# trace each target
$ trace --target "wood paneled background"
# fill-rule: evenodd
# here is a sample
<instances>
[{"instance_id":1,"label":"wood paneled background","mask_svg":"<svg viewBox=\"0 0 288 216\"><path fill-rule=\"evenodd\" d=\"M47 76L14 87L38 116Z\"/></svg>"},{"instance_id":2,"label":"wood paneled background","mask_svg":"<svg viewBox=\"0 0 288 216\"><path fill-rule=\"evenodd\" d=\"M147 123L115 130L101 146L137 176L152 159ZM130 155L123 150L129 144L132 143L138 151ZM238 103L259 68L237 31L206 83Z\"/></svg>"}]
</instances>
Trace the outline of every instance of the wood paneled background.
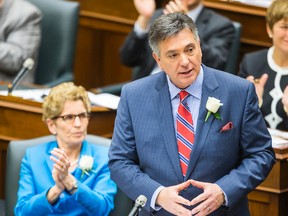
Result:
<instances>
[{"instance_id":1,"label":"wood paneled background","mask_svg":"<svg viewBox=\"0 0 288 216\"><path fill-rule=\"evenodd\" d=\"M127 34L131 31L134 22L138 15L131 0L122 0L121 2L113 0L79 0L80 6L80 15L78 36L74 70L75 78L75 82L82 85L88 89L114 83L130 80L131 76L131 72L130 68L121 65L119 58L119 49Z\"/></svg>"}]
</instances>

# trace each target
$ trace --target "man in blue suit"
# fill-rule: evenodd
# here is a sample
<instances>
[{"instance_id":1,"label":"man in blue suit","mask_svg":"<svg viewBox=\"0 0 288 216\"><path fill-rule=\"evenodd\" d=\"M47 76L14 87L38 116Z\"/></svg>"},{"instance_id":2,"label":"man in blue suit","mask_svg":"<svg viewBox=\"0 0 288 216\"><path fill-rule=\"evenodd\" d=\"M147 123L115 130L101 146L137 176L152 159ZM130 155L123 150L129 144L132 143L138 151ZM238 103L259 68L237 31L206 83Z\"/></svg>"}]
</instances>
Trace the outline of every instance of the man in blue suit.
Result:
<instances>
[{"instance_id":1,"label":"man in blue suit","mask_svg":"<svg viewBox=\"0 0 288 216\"><path fill-rule=\"evenodd\" d=\"M180 12L161 16L152 24L149 34L149 42L152 49L154 58L163 72L135 81L123 87L117 113L114 132L109 153L109 165L112 178L125 193L134 200L140 195L146 196L148 202L138 215L182 215L245 216L249 215L247 194L259 185L268 175L275 162L275 157L271 143L271 139L258 106L258 102L254 87L252 83L228 73L223 73L202 64L202 53L197 29L191 18ZM192 115L193 122L191 128L193 137L189 155L187 159L187 170L183 172L178 150L178 119L177 112L180 102L178 94L183 91L189 92L184 106Z\"/></svg>"}]
</instances>

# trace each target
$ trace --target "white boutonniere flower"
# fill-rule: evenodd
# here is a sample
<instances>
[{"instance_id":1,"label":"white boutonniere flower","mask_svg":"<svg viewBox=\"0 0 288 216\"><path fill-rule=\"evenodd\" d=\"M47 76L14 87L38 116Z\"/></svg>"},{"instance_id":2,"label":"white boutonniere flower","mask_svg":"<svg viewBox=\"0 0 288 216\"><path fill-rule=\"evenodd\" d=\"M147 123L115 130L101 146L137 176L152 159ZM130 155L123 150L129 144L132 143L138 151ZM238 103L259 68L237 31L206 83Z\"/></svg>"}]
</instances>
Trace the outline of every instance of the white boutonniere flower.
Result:
<instances>
[{"instance_id":1,"label":"white boutonniere flower","mask_svg":"<svg viewBox=\"0 0 288 216\"><path fill-rule=\"evenodd\" d=\"M94 158L90 156L86 155L82 155L79 162L79 167L82 171L82 173L81 178L85 174L89 176L90 176L89 172L91 171L94 172L94 170L92 170L94 162Z\"/></svg>"},{"instance_id":2,"label":"white boutonniere flower","mask_svg":"<svg viewBox=\"0 0 288 216\"><path fill-rule=\"evenodd\" d=\"M212 113L214 115L216 119L221 119L221 116L217 112L220 107L221 106L224 104L220 103L220 100L216 98L212 97L208 97L207 103L206 104L206 108L208 111L206 116L205 121L206 122Z\"/></svg>"}]
</instances>

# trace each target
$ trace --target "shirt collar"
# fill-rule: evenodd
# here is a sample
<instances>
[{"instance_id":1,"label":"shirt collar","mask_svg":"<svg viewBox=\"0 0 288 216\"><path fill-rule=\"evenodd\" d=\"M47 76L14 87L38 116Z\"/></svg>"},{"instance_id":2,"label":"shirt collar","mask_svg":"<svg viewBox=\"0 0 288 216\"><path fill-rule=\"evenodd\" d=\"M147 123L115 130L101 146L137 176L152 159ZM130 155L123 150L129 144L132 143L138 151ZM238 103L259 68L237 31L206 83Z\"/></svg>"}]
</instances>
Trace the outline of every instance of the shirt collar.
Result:
<instances>
[{"instance_id":1,"label":"shirt collar","mask_svg":"<svg viewBox=\"0 0 288 216\"><path fill-rule=\"evenodd\" d=\"M191 18L192 18L192 19L195 23L200 13L204 6L202 5L204 4L199 4L197 7L192 10L188 11L187 15Z\"/></svg>"},{"instance_id":2,"label":"shirt collar","mask_svg":"<svg viewBox=\"0 0 288 216\"><path fill-rule=\"evenodd\" d=\"M189 94L199 99L201 99L202 90L202 86L203 82L204 72L202 66L200 67L200 71L195 81L185 89ZM181 89L174 85L170 79L168 75L166 75L169 89L170 95L171 100L175 98L179 93L181 90Z\"/></svg>"}]
</instances>

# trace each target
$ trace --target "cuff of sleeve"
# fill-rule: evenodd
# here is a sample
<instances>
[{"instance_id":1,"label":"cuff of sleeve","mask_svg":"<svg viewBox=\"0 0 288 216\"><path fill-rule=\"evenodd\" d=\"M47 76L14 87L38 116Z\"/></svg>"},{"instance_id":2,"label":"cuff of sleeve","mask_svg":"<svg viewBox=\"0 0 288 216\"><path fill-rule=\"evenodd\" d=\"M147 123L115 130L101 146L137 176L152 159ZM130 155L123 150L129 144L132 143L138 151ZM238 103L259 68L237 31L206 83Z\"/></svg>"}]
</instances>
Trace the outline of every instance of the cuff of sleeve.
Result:
<instances>
[{"instance_id":1,"label":"cuff of sleeve","mask_svg":"<svg viewBox=\"0 0 288 216\"><path fill-rule=\"evenodd\" d=\"M224 196L224 201L222 205L223 206L228 206L228 199L225 193L220 186L219 187L221 190Z\"/></svg>"},{"instance_id":2,"label":"cuff of sleeve","mask_svg":"<svg viewBox=\"0 0 288 216\"><path fill-rule=\"evenodd\" d=\"M143 38L148 34L149 29L145 29L147 30L142 29L138 23L136 22L134 26L134 31L138 38L142 39Z\"/></svg>"},{"instance_id":3,"label":"cuff of sleeve","mask_svg":"<svg viewBox=\"0 0 288 216\"><path fill-rule=\"evenodd\" d=\"M55 204L57 205L59 203L58 200L56 201L54 205L52 205L48 202L47 198L47 194L50 189L51 188L47 189L41 193L37 195L34 197L35 199L32 198L33 201L30 200L30 203L34 203L32 204L38 207L37 208L41 209L41 214L49 214L53 213Z\"/></svg>"},{"instance_id":4,"label":"cuff of sleeve","mask_svg":"<svg viewBox=\"0 0 288 216\"><path fill-rule=\"evenodd\" d=\"M162 207L158 205L156 205L156 200L160 192L160 191L165 187L161 186L159 187L158 187L154 193L153 193L150 205L150 207L156 211L159 211Z\"/></svg>"}]
</instances>

